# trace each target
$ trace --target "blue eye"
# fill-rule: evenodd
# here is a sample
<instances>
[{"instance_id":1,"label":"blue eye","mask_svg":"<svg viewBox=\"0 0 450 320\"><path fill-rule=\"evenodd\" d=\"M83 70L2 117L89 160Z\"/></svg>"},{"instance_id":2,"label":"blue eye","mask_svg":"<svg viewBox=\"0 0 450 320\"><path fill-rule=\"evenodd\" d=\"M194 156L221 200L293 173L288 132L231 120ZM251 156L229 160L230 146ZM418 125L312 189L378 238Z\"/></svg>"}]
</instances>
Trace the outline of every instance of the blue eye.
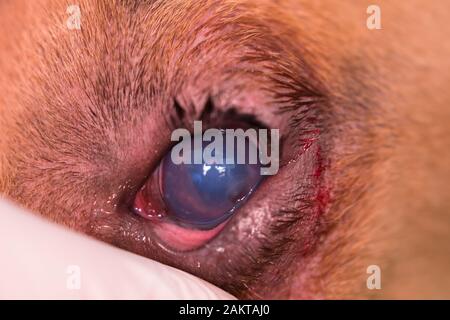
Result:
<instances>
[{"instance_id":1,"label":"blue eye","mask_svg":"<svg viewBox=\"0 0 450 320\"><path fill-rule=\"evenodd\" d=\"M174 164L169 152L162 161L160 175L160 191L171 218L191 228L204 229L211 229L228 219L239 206L245 202L262 178L259 164L235 164L226 164L226 152L224 152L222 164L209 164L205 162L198 164ZM253 142L246 142L246 152L248 155L249 143Z\"/></svg>"}]
</instances>

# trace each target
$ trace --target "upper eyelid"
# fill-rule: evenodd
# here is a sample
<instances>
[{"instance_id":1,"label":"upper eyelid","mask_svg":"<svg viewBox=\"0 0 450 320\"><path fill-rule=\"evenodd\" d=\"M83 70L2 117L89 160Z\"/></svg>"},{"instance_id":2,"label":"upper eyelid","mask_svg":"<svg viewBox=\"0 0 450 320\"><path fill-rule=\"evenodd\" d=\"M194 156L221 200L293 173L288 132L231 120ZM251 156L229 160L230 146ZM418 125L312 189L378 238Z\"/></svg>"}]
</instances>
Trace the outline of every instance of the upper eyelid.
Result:
<instances>
[{"instance_id":1,"label":"upper eyelid","mask_svg":"<svg viewBox=\"0 0 450 320\"><path fill-rule=\"evenodd\" d=\"M217 126L221 127L232 122L237 123L246 124L246 127L259 128L269 128L269 126L260 119L257 114L249 113L240 110L240 107L234 106L229 106L226 108L218 108L212 96L208 96L199 112L196 111L195 108L187 108L179 103L175 97L174 102L174 107L170 108L169 112L172 128L175 129L180 127L191 128L193 124L193 121L203 121L206 127L204 128Z\"/></svg>"}]
</instances>

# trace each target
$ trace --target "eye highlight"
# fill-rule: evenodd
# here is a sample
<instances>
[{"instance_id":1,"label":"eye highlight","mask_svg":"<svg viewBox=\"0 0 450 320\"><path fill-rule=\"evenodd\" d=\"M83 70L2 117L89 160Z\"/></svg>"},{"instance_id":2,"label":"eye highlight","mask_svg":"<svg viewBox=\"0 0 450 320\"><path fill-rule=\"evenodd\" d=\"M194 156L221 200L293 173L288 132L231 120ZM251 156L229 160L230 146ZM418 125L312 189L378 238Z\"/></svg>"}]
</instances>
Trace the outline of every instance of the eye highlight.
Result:
<instances>
[{"instance_id":1,"label":"eye highlight","mask_svg":"<svg viewBox=\"0 0 450 320\"><path fill-rule=\"evenodd\" d=\"M191 153L191 163L179 163L173 161L172 152L168 152L164 157L154 173L138 193L134 202L134 211L145 218L152 220L157 234L171 246L181 250L193 249L203 244L219 233L225 224L234 213L249 197L258 186L262 179L260 162L249 164L248 160L251 150L257 151L257 147L251 139L246 139L243 150L235 146L232 154L228 155L225 147L222 152L212 151L211 155L214 160L202 158L201 163L194 163L194 154L197 150ZM238 162L239 152L245 152L245 163ZM202 141L203 148L208 147L209 142ZM194 146L195 135L189 143ZM223 135L226 130L221 130ZM172 149L177 148L176 144Z\"/></svg>"},{"instance_id":2,"label":"eye highlight","mask_svg":"<svg viewBox=\"0 0 450 320\"><path fill-rule=\"evenodd\" d=\"M212 229L230 217L236 209L251 193L261 180L259 164L235 164L226 164L227 155L225 151L220 157L222 161L209 163L204 160L199 164L174 164L169 153L163 160L160 168L161 182L161 194L172 218L182 224L192 228L205 229Z\"/></svg>"}]
</instances>

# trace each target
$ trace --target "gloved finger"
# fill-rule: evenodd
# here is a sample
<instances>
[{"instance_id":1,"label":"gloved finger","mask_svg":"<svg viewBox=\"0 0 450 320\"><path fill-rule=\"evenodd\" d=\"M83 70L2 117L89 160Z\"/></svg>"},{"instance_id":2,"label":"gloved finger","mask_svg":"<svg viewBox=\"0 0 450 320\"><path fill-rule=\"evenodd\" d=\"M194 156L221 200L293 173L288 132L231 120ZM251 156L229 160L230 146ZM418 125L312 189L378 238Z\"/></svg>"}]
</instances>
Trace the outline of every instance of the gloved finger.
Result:
<instances>
[{"instance_id":1,"label":"gloved finger","mask_svg":"<svg viewBox=\"0 0 450 320\"><path fill-rule=\"evenodd\" d=\"M117 248L47 221L0 198L0 299L234 299L231 295L203 280L179 270Z\"/></svg>"}]
</instances>

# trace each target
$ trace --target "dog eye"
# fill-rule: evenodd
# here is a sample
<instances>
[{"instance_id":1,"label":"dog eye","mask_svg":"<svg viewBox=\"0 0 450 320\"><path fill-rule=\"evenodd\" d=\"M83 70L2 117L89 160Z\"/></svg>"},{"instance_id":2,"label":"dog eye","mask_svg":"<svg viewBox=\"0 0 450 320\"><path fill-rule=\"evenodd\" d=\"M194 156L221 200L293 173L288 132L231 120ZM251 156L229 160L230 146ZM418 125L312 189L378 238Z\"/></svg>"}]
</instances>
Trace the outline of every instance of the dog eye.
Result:
<instances>
[{"instance_id":1,"label":"dog eye","mask_svg":"<svg viewBox=\"0 0 450 320\"><path fill-rule=\"evenodd\" d=\"M250 139L242 140L242 146L233 143L232 149L226 149L226 141L230 137L221 129L221 141L216 141L217 137L207 141L202 141L200 150L194 148L194 140L203 138L193 136L187 144L190 150L182 150L189 153L187 161L181 163L177 157L181 142L174 146L163 158L157 168L136 196L134 204L134 211L138 214L155 222L160 237L165 239L168 245L180 249L192 249L202 244L218 234L225 223L241 205L245 203L262 179L260 162L256 161L249 161L252 152L257 155L257 145ZM183 240L168 236L175 232L182 236ZM220 148L211 148L209 153L204 153L213 143Z\"/></svg>"}]
</instances>

